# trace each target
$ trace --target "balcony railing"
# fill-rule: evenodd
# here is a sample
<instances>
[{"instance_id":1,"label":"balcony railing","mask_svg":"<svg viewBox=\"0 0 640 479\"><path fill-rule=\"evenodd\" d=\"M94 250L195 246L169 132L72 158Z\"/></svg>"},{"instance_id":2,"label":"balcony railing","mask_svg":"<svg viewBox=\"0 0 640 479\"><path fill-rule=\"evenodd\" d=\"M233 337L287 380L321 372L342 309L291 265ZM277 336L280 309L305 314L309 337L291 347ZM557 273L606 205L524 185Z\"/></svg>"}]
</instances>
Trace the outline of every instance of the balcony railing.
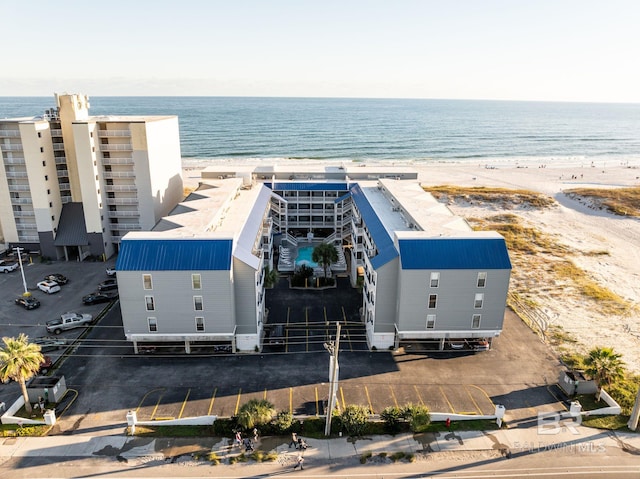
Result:
<instances>
[{"instance_id":1,"label":"balcony railing","mask_svg":"<svg viewBox=\"0 0 640 479\"><path fill-rule=\"evenodd\" d=\"M116 223L111 223L110 226L112 230L119 230L117 231L125 230L129 231L136 230L141 230L142 226L139 224Z\"/></svg>"},{"instance_id":2,"label":"balcony railing","mask_svg":"<svg viewBox=\"0 0 640 479\"><path fill-rule=\"evenodd\" d=\"M133 158L131 157L121 157L117 158L103 158L101 162L105 165L129 165L134 163Z\"/></svg>"},{"instance_id":3,"label":"balcony railing","mask_svg":"<svg viewBox=\"0 0 640 479\"><path fill-rule=\"evenodd\" d=\"M22 210L20 211L13 211L14 218L15 217L31 217L35 216L35 212L31 210L32 211L26 210L28 211Z\"/></svg>"},{"instance_id":4,"label":"balcony railing","mask_svg":"<svg viewBox=\"0 0 640 479\"><path fill-rule=\"evenodd\" d=\"M11 203L14 204L32 204L32 199L30 198L11 198Z\"/></svg>"},{"instance_id":5,"label":"balcony railing","mask_svg":"<svg viewBox=\"0 0 640 479\"><path fill-rule=\"evenodd\" d=\"M139 217L140 215L139 211L109 211L108 213L108 217L110 218L131 217Z\"/></svg>"},{"instance_id":6,"label":"balcony railing","mask_svg":"<svg viewBox=\"0 0 640 479\"><path fill-rule=\"evenodd\" d=\"M100 147L101 151L131 151L132 149L132 145L130 144L100 144Z\"/></svg>"},{"instance_id":7,"label":"balcony railing","mask_svg":"<svg viewBox=\"0 0 640 479\"><path fill-rule=\"evenodd\" d=\"M99 129L98 132L99 137L130 137L132 133L128 130L111 130Z\"/></svg>"},{"instance_id":8,"label":"balcony railing","mask_svg":"<svg viewBox=\"0 0 640 479\"><path fill-rule=\"evenodd\" d=\"M27 172L25 171L6 171L6 176L9 178L27 178L28 176Z\"/></svg>"},{"instance_id":9,"label":"balcony railing","mask_svg":"<svg viewBox=\"0 0 640 479\"><path fill-rule=\"evenodd\" d=\"M52 138L53 137L62 137L62 130L60 129L52 129L50 130Z\"/></svg>"},{"instance_id":10,"label":"balcony railing","mask_svg":"<svg viewBox=\"0 0 640 479\"><path fill-rule=\"evenodd\" d=\"M11 138L20 137L20 133L19 130L0 130L0 138L4 137Z\"/></svg>"},{"instance_id":11,"label":"balcony railing","mask_svg":"<svg viewBox=\"0 0 640 479\"><path fill-rule=\"evenodd\" d=\"M110 172L104 172L103 175L104 178L135 178L135 172L131 171L114 172L112 171Z\"/></svg>"},{"instance_id":12,"label":"balcony railing","mask_svg":"<svg viewBox=\"0 0 640 479\"><path fill-rule=\"evenodd\" d=\"M137 191L137 186L135 185L105 185L105 191L119 192L130 192Z\"/></svg>"},{"instance_id":13,"label":"balcony railing","mask_svg":"<svg viewBox=\"0 0 640 479\"><path fill-rule=\"evenodd\" d=\"M62 156L63 157L55 157L55 164L58 165L62 164L66 165L66 157Z\"/></svg>"},{"instance_id":14,"label":"balcony railing","mask_svg":"<svg viewBox=\"0 0 640 479\"><path fill-rule=\"evenodd\" d=\"M22 144L0 144L0 149L3 151L21 151L24 149L23 148Z\"/></svg>"},{"instance_id":15,"label":"balcony railing","mask_svg":"<svg viewBox=\"0 0 640 479\"><path fill-rule=\"evenodd\" d=\"M64 144L62 143L54 143L53 146L53 150L56 151L64 151Z\"/></svg>"},{"instance_id":16,"label":"balcony railing","mask_svg":"<svg viewBox=\"0 0 640 479\"><path fill-rule=\"evenodd\" d=\"M25 163L25 159L23 158L5 158L4 160L5 164L11 164L20 165L24 165Z\"/></svg>"},{"instance_id":17,"label":"balcony railing","mask_svg":"<svg viewBox=\"0 0 640 479\"><path fill-rule=\"evenodd\" d=\"M105 202L109 205L137 205L140 201L136 198L107 198Z\"/></svg>"},{"instance_id":18,"label":"balcony railing","mask_svg":"<svg viewBox=\"0 0 640 479\"><path fill-rule=\"evenodd\" d=\"M21 231L30 231L37 230L37 225L35 224L17 224L16 227L19 235Z\"/></svg>"},{"instance_id":19,"label":"balcony railing","mask_svg":"<svg viewBox=\"0 0 640 479\"><path fill-rule=\"evenodd\" d=\"M66 204L72 202L72 197L70 196L61 196L61 202L62 204Z\"/></svg>"},{"instance_id":20,"label":"balcony railing","mask_svg":"<svg viewBox=\"0 0 640 479\"><path fill-rule=\"evenodd\" d=\"M20 242L31 243L39 243L40 240L38 236L20 236L19 234L18 239Z\"/></svg>"},{"instance_id":21,"label":"balcony railing","mask_svg":"<svg viewBox=\"0 0 640 479\"><path fill-rule=\"evenodd\" d=\"M58 183L58 186L61 191L65 190L66 191L70 191L70 183Z\"/></svg>"},{"instance_id":22,"label":"balcony railing","mask_svg":"<svg viewBox=\"0 0 640 479\"><path fill-rule=\"evenodd\" d=\"M58 178L67 177L69 176L69 174L68 170L56 170L56 173Z\"/></svg>"},{"instance_id":23,"label":"balcony railing","mask_svg":"<svg viewBox=\"0 0 640 479\"><path fill-rule=\"evenodd\" d=\"M11 184L7 186L10 192L30 191L30 189L29 185L17 185Z\"/></svg>"}]
</instances>

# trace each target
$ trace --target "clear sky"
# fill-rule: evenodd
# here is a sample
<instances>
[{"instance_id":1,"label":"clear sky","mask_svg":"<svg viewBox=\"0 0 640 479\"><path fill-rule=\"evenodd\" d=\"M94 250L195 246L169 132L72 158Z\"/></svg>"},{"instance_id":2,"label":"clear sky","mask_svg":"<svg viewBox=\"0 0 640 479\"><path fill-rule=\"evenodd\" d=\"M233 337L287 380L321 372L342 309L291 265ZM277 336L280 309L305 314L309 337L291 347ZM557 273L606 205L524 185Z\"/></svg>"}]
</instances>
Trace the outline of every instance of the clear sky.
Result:
<instances>
[{"instance_id":1,"label":"clear sky","mask_svg":"<svg viewBox=\"0 0 640 479\"><path fill-rule=\"evenodd\" d=\"M0 96L48 96L55 92L81 92L94 96L117 95L180 95L439 98L627 102L640 102L640 1L636 0L299 0L77 0L0 0Z\"/></svg>"}]
</instances>

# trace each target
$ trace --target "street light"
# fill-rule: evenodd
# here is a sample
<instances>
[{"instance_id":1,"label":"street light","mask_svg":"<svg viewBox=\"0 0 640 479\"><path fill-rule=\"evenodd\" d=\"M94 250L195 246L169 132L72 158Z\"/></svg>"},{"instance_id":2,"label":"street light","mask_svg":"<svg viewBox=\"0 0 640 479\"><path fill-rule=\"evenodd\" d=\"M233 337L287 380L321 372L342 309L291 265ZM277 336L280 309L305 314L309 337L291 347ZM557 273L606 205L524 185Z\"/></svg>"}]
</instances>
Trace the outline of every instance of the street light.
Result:
<instances>
[{"instance_id":1,"label":"street light","mask_svg":"<svg viewBox=\"0 0 640 479\"><path fill-rule=\"evenodd\" d=\"M339 368L338 363L338 357L341 327L341 324L337 321L336 342L324 343L325 348L330 354L330 375L329 373L330 386L327 411L326 412L325 436L330 436L331 428L331 422L333 411L336 405L338 384L338 372Z\"/></svg>"},{"instance_id":2,"label":"street light","mask_svg":"<svg viewBox=\"0 0 640 479\"><path fill-rule=\"evenodd\" d=\"M27 297L31 296L31 294L27 289L26 281L24 273L23 265L21 257L21 254L24 249L25 248L17 247L12 249L17 253L20 267L24 290L23 297Z\"/></svg>"}]
</instances>

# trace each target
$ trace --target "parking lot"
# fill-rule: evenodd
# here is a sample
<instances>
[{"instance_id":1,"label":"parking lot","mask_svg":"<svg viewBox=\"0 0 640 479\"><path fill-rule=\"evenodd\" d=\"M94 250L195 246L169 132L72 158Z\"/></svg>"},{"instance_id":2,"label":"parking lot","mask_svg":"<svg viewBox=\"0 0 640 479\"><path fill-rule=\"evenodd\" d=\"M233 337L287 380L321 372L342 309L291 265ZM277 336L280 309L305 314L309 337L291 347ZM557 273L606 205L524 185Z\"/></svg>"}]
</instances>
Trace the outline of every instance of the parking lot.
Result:
<instances>
[{"instance_id":1,"label":"parking lot","mask_svg":"<svg viewBox=\"0 0 640 479\"><path fill-rule=\"evenodd\" d=\"M198 415L233 416L240 406L252 398L266 398L279 410L285 410L299 416L323 415L329 387L329 355L322 344L335 339L335 322L342 322L338 407L356 404L365 406L377 415L386 407L411 403L427 405L431 411L473 414L491 414L496 404L504 404L512 421L525 423L538 412L558 411L564 407L551 392L560 368L559 362L528 328L510 312L506 314L503 334L494 341L492 350L482 352L464 351L432 352L408 343L396 351L368 351L365 346L362 325L358 324L359 297L350 287L318 292L288 290L280 281L277 289L266 293L269 310L268 324L284 324L285 345L265 348L262 354L184 354L173 352L135 356L131 344L125 342L118 303L72 348L73 354L64 360L56 372L65 376L68 387L79 392L78 397L61 419L54 432L96 433L122 427L128 410L137 410L139 419L181 418ZM33 337L45 335L44 321L67 310L97 314L105 305L82 307L81 297L106 277L104 263L58 263L51 265L35 263L24 268L30 290L44 273L59 272L71 279L61 292L50 297L35 291L43 306L28 312L12 303L22 290L19 273L0 274L2 326L12 335L23 331ZM0 385L0 400L10 403L18 393L16 385ZM79 329L60 334L71 340L79 334Z\"/></svg>"}]
</instances>

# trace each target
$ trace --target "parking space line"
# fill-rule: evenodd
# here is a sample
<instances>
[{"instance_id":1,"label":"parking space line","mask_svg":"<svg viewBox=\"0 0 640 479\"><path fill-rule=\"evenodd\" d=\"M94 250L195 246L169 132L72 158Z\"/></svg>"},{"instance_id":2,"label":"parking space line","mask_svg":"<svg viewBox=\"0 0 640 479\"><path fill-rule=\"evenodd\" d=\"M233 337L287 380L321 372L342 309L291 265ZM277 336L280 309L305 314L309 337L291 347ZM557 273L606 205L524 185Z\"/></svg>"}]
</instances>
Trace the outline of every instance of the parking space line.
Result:
<instances>
[{"instance_id":1,"label":"parking space line","mask_svg":"<svg viewBox=\"0 0 640 479\"><path fill-rule=\"evenodd\" d=\"M315 394L316 412L316 416L319 416L319 399L317 385L315 388Z\"/></svg>"},{"instance_id":2,"label":"parking space line","mask_svg":"<svg viewBox=\"0 0 640 479\"><path fill-rule=\"evenodd\" d=\"M482 413L481 409L480 408L468 389L465 384L465 391L466 391L474 406L476 410L476 413L481 415Z\"/></svg>"},{"instance_id":3,"label":"parking space line","mask_svg":"<svg viewBox=\"0 0 640 479\"><path fill-rule=\"evenodd\" d=\"M191 389L192 388L189 388L186 395L179 413L178 418L181 418L185 407L186 407L187 402L190 395Z\"/></svg>"},{"instance_id":4,"label":"parking space line","mask_svg":"<svg viewBox=\"0 0 640 479\"><path fill-rule=\"evenodd\" d=\"M397 407L399 407L398 404L397 400L394 393L393 389L391 385L389 385L389 389L395 405Z\"/></svg>"},{"instance_id":5,"label":"parking space line","mask_svg":"<svg viewBox=\"0 0 640 479\"><path fill-rule=\"evenodd\" d=\"M353 351L353 346L350 337L349 330L347 329L345 329L346 334L349 345L349 348L352 353Z\"/></svg>"},{"instance_id":6,"label":"parking space line","mask_svg":"<svg viewBox=\"0 0 640 479\"><path fill-rule=\"evenodd\" d=\"M267 397L267 388L264 389L263 399L266 401Z\"/></svg>"},{"instance_id":7,"label":"parking space line","mask_svg":"<svg viewBox=\"0 0 640 479\"><path fill-rule=\"evenodd\" d=\"M438 386L440 390L440 391L448 405L451 411L451 413L455 413L455 410L453 406L446 395L442 387L440 386Z\"/></svg>"},{"instance_id":8,"label":"parking space line","mask_svg":"<svg viewBox=\"0 0 640 479\"><path fill-rule=\"evenodd\" d=\"M413 386L416 393L420 402L420 404L424 406L425 405L423 399L422 399L420 394L418 390L416 385Z\"/></svg>"},{"instance_id":9,"label":"parking space line","mask_svg":"<svg viewBox=\"0 0 640 479\"><path fill-rule=\"evenodd\" d=\"M212 410L217 392L217 387L215 387L213 392L210 403L207 416L208 415L211 415Z\"/></svg>"},{"instance_id":10,"label":"parking space line","mask_svg":"<svg viewBox=\"0 0 640 479\"><path fill-rule=\"evenodd\" d=\"M293 413L293 408L292 404L293 398L293 389L291 386L289 389L289 411L292 415Z\"/></svg>"},{"instance_id":11,"label":"parking space line","mask_svg":"<svg viewBox=\"0 0 640 479\"><path fill-rule=\"evenodd\" d=\"M369 393L366 385L365 384L364 388L367 399L369 406L370 414L374 414L374 412L371 401Z\"/></svg>"},{"instance_id":12,"label":"parking space line","mask_svg":"<svg viewBox=\"0 0 640 479\"><path fill-rule=\"evenodd\" d=\"M164 395L164 391L159 397L154 408L152 413L150 417L151 420L153 420L159 406L160 402Z\"/></svg>"},{"instance_id":13,"label":"parking space line","mask_svg":"<svg viewBox=\"0 0 640 479\"><path fill-rule=\"evenodd\" d=\"M346 313L343 305L342 308L341 306L343 316L343 320L346 325L347 322L347 318Z\"/></svg>"},{"instance_id":14,"label":"parking space line","mask_svg":"<svg viewBox=\"0 0 640 479\"><path fill-rule=\"evenodd\" d=\"M285 352L288 352L289 338L289 330L287 327L285 330ZM287 323L288 325L288 320Z\"/></svg>"},{"instance_id":15,"label":"parking space line","mask_svg":"<svg viewBox=\"0 0 640 479\"><path fill-rule=\"evenodd\" d=\"M242 389L240 388L238 392L237 400L235 409L234 414L236 416L237 416L239 407L239 405L241 398L241 393Z\"/></svg>"},{"instance_id":16,"label":"parking space line","mask_svg":"<svg viewBox=\"0 0 640 479\"><path fill-rule=\"evenodd\" d=\"M490 403L495 406L493 402L489 396L484 389L478 386L471 384L464 387L469 387L467 386L473 387L481 391ZM473 401L475 406L478 410L479 414L483 414L483 413L482 409L478 407L477 402Z\"/></svg>"},{"instance_id":17,"label":"parking space line","mask_svg":"<svg viewBox=\"0 0 640 479\"><path fill-rule=\"evenodd\" d=\"M164 391L165 388L156 388L149 391L144 395L139 404L137 408L136 407L136 412L138 412L142 406L142 404L149 394L150 394L157 391Z\"/></svg>"},{"instance_id":18,"label":"parking space line","mask_svg":"<svg viewBox=\"0 0 640 479\"><path fill-rule=\"evenodd\" d=\"M340 387L340 393L342 401L343 409L343 410L346 409L346 403L344 397L343 389L344 388Z\"/></svg>"},{"instance_id":19,"label":"parking space line","mask_svg":"<svg viewBox=\"0 0 640 479\"><path fill-rule=\"evenodd\" d=\"M288 327L290 320L290 307L288 307L287 310L287 318L286 323Z\"/></svg>"},{"instance_id":20,"label":"parking space line","mask_svg":"<svg viewBox=\"0 0 640 479\"><path fill-rule=\"evenodd\" d=\"M326 306L323 306L323 310L324 314L325 325L328 325L328 320L327 315Z\"/></svg>"},{"instance_id":21,"label":"parking space line","mask_svg":"<svg viewBox=\"0 0 640 479\"><path fill-rule=\"evenodd\" d=\"M550 388L550 386L547 386L546 388L551 395L555 400L561 404L563 408L567 411L569 410L564 403L564 402L557 397Z\"/></svg>"}]
</instances>

